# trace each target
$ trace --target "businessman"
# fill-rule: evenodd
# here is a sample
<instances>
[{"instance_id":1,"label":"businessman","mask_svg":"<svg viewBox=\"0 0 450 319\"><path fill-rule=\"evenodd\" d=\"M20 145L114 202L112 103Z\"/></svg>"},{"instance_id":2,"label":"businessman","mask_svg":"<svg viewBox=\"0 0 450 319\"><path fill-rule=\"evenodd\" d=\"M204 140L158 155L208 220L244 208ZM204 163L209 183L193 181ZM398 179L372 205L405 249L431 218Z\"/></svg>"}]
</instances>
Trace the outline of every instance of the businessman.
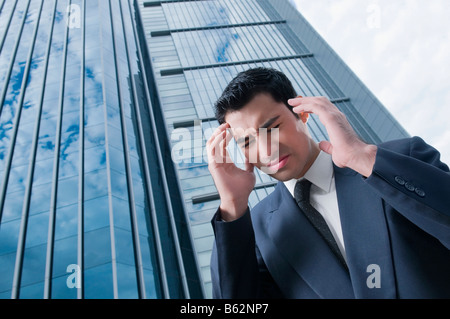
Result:
<instances>
[{"instance_id":1,"label":"businessman","mask_svg":"<svg viewBox=\"0 0 450 319\"><path fill-rule=\"evenodd\" d=\"M450 175L448 166L440 161L440 153L417 137L392 141L377 145L367 144L358 137L343 114L325 97L298 97L289 80L283 73L273 69L256 68L239 73L229 84L215 105L216 116L220 124L207 143L209 169L220 196L220 206L212 220L215 238L211 262L211 270L214 298L450 298ZM279 181L274 191L250 211L247 202L255 184L254 167L267 173ZM316 114L328 132L329 140L316 143L308 133L307 122L310 113ZM244 169L238 168L230 159L226 147L233 137L247 158Z\"/></svg>"}]
</instances>

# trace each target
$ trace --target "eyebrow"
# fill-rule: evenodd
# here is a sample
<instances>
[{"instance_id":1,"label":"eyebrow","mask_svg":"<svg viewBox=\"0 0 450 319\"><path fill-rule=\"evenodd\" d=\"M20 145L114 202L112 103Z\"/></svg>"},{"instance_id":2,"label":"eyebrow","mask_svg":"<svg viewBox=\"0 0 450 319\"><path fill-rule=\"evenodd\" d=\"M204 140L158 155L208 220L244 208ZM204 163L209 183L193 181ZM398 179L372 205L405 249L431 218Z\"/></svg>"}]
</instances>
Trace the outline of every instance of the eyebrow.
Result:
<instances>
[{"instance_id":1,"label":"eyebrow","mask_svg":"<svg viewBox=\"0 0 450 319\"><path fill-rule=\"evenodd\" d=\"M280 116L275 116L264 123L260 128L261 129L266 129L270 127L275 122L279 119ZM249 136L243 136L245 137L238 138L236 141L237 144L241 144L246 141L247 141L248 137Z\"/></svg>"},{"instance_id":2,"label":"eyebrow","mask_svg":"<svg viewBox=\"0 0 450 319\"><path fill-rule=\"evenodd\" d=\"M277 117L274 117L270 119L261 126L260 128L267 128L271 126L271 124L272 126L274 122L278 120L280 116L275 116Z\"/></svg>"}]
</instances>

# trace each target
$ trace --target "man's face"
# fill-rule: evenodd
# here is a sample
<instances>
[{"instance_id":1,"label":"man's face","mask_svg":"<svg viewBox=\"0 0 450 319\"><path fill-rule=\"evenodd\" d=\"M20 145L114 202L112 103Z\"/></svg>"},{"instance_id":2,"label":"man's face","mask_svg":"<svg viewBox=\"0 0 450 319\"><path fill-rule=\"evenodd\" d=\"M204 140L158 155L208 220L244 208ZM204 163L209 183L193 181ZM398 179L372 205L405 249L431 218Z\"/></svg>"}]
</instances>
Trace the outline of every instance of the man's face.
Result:
<instances>
[{"instance_id":1,"label":"man's face","mask_svg":"<svg viewBox=\"0 0 450 319\"><path fill-rule=\"evenodd\" d=\"M282 103L275 101L270 94L261 93L256 96L240 110L227 113L224 120L230 125L233 136L249 162L264 172L278 180L283 181L302 177L310 167L320 151L317 144L311 138L306 127L307 115L302 115L299 119Z\"/></svg>"}]
</instances>

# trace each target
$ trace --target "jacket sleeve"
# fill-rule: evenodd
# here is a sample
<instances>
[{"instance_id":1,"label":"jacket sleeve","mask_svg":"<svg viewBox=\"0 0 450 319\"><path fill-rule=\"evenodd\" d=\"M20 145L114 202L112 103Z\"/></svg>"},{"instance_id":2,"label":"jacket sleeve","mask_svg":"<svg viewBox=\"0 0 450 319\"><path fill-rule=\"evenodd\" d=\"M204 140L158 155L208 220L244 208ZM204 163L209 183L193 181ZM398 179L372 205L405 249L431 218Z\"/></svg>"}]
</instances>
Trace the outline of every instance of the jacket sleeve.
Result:
<instances>
[{"instance_id":1,"label":"jacket sleeve","mask_svg":"<svg viewBox=\"0 0 450 319\"><path fill-rule=\"evenodd\" d=\"M393 142L380 145L378 149L372 175L366 179L367 183L372 186L387 203L417 226L439 240L450 250L450 175L448 166L440 161L440 155L438 151L424 142L421 138L415 137L401 142Z\"/></svg>"},{"instance_id":2,"label":"jacket sleeve","mask_svg":"<svg viewBox=\"0 0 450 319\"><path fill-rule=\"evenodd\" d=\"M211 260L211 271L213 298L228 299L280 298L282 297L280 292L263 261L255 242L255 237L249 209L247 209L246 213L238 220L231 222L223 222L220 217L220 212L218 209L211 222L214 230L215 238Z\"/></svg>"}]
</instances>

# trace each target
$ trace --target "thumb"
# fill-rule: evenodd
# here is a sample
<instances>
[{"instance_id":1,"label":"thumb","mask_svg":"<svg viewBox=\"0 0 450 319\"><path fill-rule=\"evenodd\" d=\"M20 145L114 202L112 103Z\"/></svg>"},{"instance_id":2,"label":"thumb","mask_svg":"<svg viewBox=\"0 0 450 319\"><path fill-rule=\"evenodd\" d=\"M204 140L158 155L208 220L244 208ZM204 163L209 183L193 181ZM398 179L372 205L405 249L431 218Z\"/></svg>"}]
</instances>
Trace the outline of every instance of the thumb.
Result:
<instances>
[{"instance_id":1,"label":"thumb","mask_svg":"<svg viewBox=\"0 0 450 319\"><path fill-rule=\"evenodd\" d=\"M319 148L326 153L331 155L333 150L333 147L331 143L327 141L321 141L319 144Z\"/></svg>"},{"instance_id":2,"label":"thumb","mask_svg":"<svg viewBox=\"0 0 450 319\"><path fill-rule=\"evenodd\" d=\"M254 164L250 163L246 157L245 160L245 171L250 172L248 173L253 173L254 169Z\"/></svg>"}]
</instances>

